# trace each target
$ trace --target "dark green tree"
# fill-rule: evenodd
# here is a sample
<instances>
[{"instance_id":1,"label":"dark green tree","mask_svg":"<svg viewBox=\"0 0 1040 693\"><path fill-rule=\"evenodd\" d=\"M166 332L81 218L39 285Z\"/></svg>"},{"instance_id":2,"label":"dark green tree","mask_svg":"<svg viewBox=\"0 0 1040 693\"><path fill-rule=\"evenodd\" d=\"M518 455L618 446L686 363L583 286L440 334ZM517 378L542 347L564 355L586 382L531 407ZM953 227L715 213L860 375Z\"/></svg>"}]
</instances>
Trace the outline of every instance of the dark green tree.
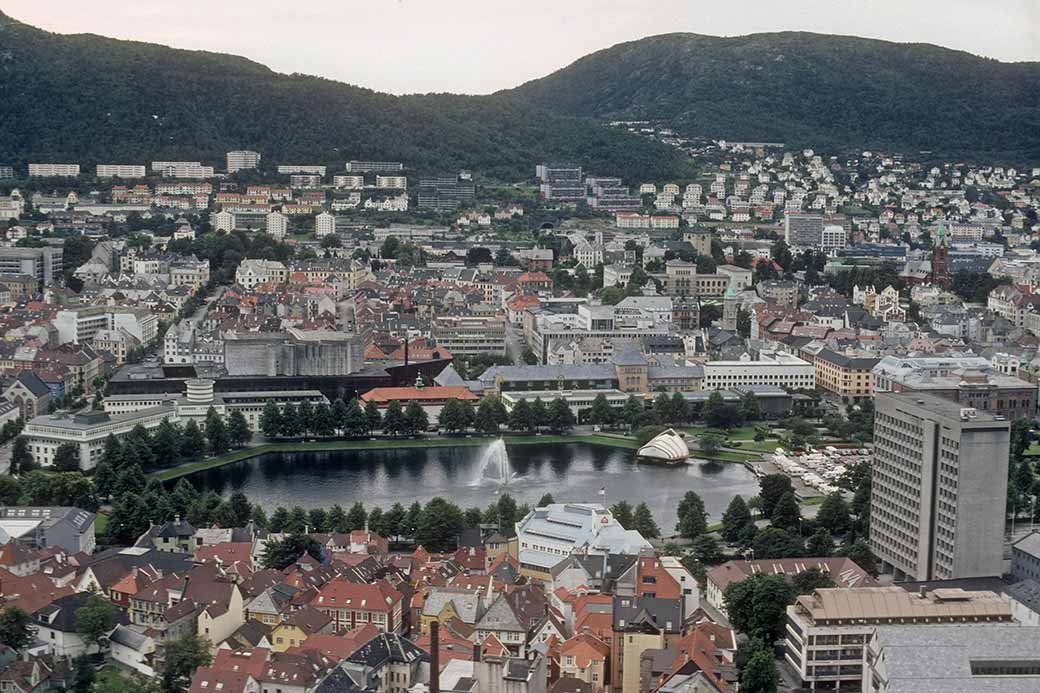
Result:
<instances>
[{"instance_id":1,"label":"dark green tree","mask_svg":"<svg viewBox=\"0 0 1040 693\"><path fill-rule=\"evenodd\" d=\"M27 440L24 435L20 435L15 438L12 446L11 461L10 466L12 473L22 473L33 470L35 464Z\"/></svg>"},{"instance_id":2,"label":"dark green tree","mask_svg":"<svg viewBox=\"0 0 1040 693\"><path fill-rule=\"evenodd\" d=\"M762 648L752 654L746 667L741 671L740 682L740 693L776 693L780 679L774 656L768 649Z\"/></svg>"},{"instance_id":3,"label":"dark green tree","mask_svg":"<svg viewBox=\"0 0 1040 693\"><path fill-rule=\"evenodd\" d=\"M808 540L806 548L806 553L811 557L827 557L832 555L834 551L834 543L833 539L828 531L821 526Z\"/></svg>"},{"instance_id":4,"label":"dark green tree","mask_svg":"<svg viewBox=\"0 0 1040 693\"><path fill-rule=\"evenodd\" d=\"M387 405L383 419L383 432L394 437L406 431L406 422L404 414L400 404L397 400L392 400Z\"/></svg>"},{"instance_id":5,"label":"dark green tree","mask_svg":"<svg viewBox=\"0 0 1040 693\"><path fill-rule=\"evenodd\" d=\"M818 589L835 587L835 584L829 576L817 567L813 566L795 575L791 580L791 589L795 595L805 595L810 594Z\"/></svg>"},{"instance_id":6,"label":"dark green tree","mask_svg":"<svg viewBox=\"0 0 1040 693\"><path fill-rule=\"evenodd\" d=\"M605 395L600 392L594 399L588 413L588 422L594 425L605 426L609 426L613 424L615 419L615 412L608 402Z\"/></svg>"},{"instance_id":7,"label":"dark green tree","mask_svg":"<svg viewBox=\"0 0 1040 693\"><path fill-rule=\"evenodd\" d=\"M92 646L98 646L101 639L109 634L115 626L115 618L116 612L114 604L107 599L98 595L90 595L83 606L76 610L75 617L76 630L86 643L88 650Z\"/></svg>"},{"instance_id":8,"label":"dark green tree","mask_svg":"<svg viewBox=\"0 0 1040 693\"><path fill-rule=\"evenodd\" d=\"M817 525L827 530L828 533L838 536L844 535L851 528L851 519L849 509L841 492L835 492L828 495L820 506L815 519Z\"/></svg>"},{"instance_id":9,"label":"dark green tree","mask_svg":"<svg viewBox=\"0 0 1040 693\"><path fill-rule=\"evenodd\" d=\"M347 412L348 408L343 399L338 398L333 404L331 408L331 415L334 428L339 431L344 431L347 427ZM353 399L351 403L356 403Z\"/></svg>"},{"instance_id":10,"label":"dark green tree","mask_svg":"<svg viewBox=\"0 0 1040 693\"><path fill-rule=\"evenodd\" d=\"M640 502L635 508L633 516L633 528L642 535L645 539L655 539L660 537L660 531L651 511L646 502Z\"/></svg>"},{"instance_id":11,"label":"dark green tree","mask_svg":"<svg viewBox=\"0 0 1040 693\"><path fill-rule=\"evenodd\" d=\"M67 442L58 446L54 453L53 466L57 471L66 472L78 471L80 468L80 457L78 444Z\"/></svg>"},{"instance_id":12,"label":"dark green tree","mask_svg":"<svg viewBox=\"0 0 1040 693\"><path fill-rule=\"evenodd\" d=\"M210 407L206 414L205 423L205 433L210 454L214 456L220 455L227 451L229 447L229 439L227 429L222 418L213 407Z\"/></svg>"},{"instance_id":13,"label":"dark green tree","mask_svg":"<svg viewBox=\"0 0 1040 693\"><path fill-rule=\"evenodd\" d=\"M155 466L160 468L176 466L181 460L181 434L178 428L167 419L163 419L156 428L151 438L151 450Z\"/></svg>"},{"instance_id":14,"label":"dark green tree","mask_svg":"<svg viewBox=\"0 0 1040 693\"><path fill-rule=\"evenodd\" d=\"M722 538L729 543L738 543L749 526L753 526L753 518L742 497L737 494L731 501L722 517Z\"/></svg>"},{"instance_id":15,"label":"dark green tree","mask_svg":"<svg viewBox=\"0 0 1040 693\"><path fill-rule=\"evenodd\" d=\"M793 598L792 590L782 575L758 573L750 576L738 582L731 583L724 592L724 599L728 616L733 627L752 638L757 638L767 643L772 643L781 637L786 623L786 608Z\"/></svg>"},{"instance_id":16,"label":"dark green tree","mask_svg":"<svg viewBox=\"0 0 1040 693\"><path fill-rule=\"evenodd\" d=\"M707 531L707 514L703 501L695 491L687 491L678 508L678 520L676 528L680 535L688 539L694 539Z\"/></svg>"},{"instance_id":17,"label":"dark green tree","mask_svg":"<svg viewBox=\"0 0 1040 693\"><path fill-rule=\"evenodd\" d=\"M510 430L522 432L527 432L533 430L534 424L529 404L526 400L521 399L514 405L512 410L509 415L508 426Z\"/></svg>"},{"instance_id":18,"label":"dark green tree","mask_svg":"<svg viewBox=\"0 0 1040 693\"><path fill-rule=\"evenodd\" d=\"M759 496L761 503L760 510L763 517L771 518L776 505L784 494L794 491L790 480L785 474L769 474L761 478L759 482L760 487Z\"/></svg>"},{"instance_id":19,"label":"dark green tree","mask_svg":"<svg viewBox=\"0 0 1040 693\"><path fill-rule=\"evenodd\" d=\"M77 693L92 693L95 676L94 666L87 655L82 655L74 659L73 666L73 682L71 690Z\"/></svg>"},{"instance_id":20,"label":"dark green tree","mask_svg":"<svg viewBox=\"0 0 1040 693\"><path fill-rule=\"evenodd\" d=\"M196 633L190 632L166 646L161 684L161 693L182 693L189 688L191 676L199 667L208 666L212 660L209 641Z\"/></svg>"},{"instance_id":21,"label":"dark green tree","mask_svg":"<svg viewBox=\"0 0 1040 693\"><path fill-rule=\"evenodd\" d=\"M323 560L323 550L320 544L312 538L304 534L294 533L280 540L269 540L265 545L261 558L261 562L264 567L270 569L281 570L297 562L306 553L319 562Z\"/></svg>"},{"instance_id":22,"label":"dark green tree","mask_svg":"<svg viewBox=\"0 0 1040 693\"><path fill-rule=\"evenodd\" d=\"M575 417L569 405L563 399L558 397L552 401L548 409L549 421L549 425L552 430L561 433L566 432L572 429L576 422Z\"/></svg>"},{"instance_id":23,"label":"dark green tree","mask_svg":"<svg viewBox=\"0 0 1040 693\"><path fill-rule=\"evenodd\" d=\"M380 430L382 426L382 416L378 407L375 402L370 400L364 405L364 413L368 420L368 429L369 433L373 431Z\"/></svg>"},{"instance_id":24,"label":"dark green tree","mask_svg":"<svg viewBox=\"0 0 1040 693\"><path fill-rule=\"evenodd\" d=\"M465 525L463 514L457 505L449 502L442 498L438 497L428 502L419 517L416 534L416 543L425 547L430 550L446 550L455 546L457 537Z\"/></svg>"},{"instance_id":25,"label":"dark green tree","mask_svg":"<svg viewBox=\"0 0 1040 693\"><path fill-rule=\"evenodd\" d=\"M200 459L205 455L206 449L206 439L198 425L194 420L189 420L184 426L182 431L180 448L182 458L187 461L195 461Z\"/></svg>"},{"instance_id":26,"label":"dark green tree","mask_svg":"<svg viewBox=\"0 0 1040 693\"><path fill-rule=\"evenodd\" d=\"M367 520L367 512L361 502L355 502L351 507L347 514L346 519L347 531L350 531L364 528Z\"/></svg>"},{"instance_id":27,"label":"dark green tree","mask_svg":"<svg viewBox=\"0 0 1040 693\"><path fill-rule=\"evenodd\" d=\"M775 527L768 527L756 533L751 544L755 559L792 558L804 556L804 548L800 538L796 535Z\"/></svg>"},{"instance_id":28,"label":"dark green tree","mask_svg":"<svg viewBox=\"0 0 1040 693\"><path fill-rule=\"evenodd\" d=\"M33 631L30 625L32 619L24 610L17 606L9 605L0 610L0 643L15 650L20 650L30 644L33 639Z\"/></svg>"},{"instance_id":29,"label":"dark green tree","mask_svg":"<svg viewBox=\"0 0 1040 693\"><path fill-rule=\"evenodd\" d=\"M800 532L801 522L800 507L793 492L787 492L780 499L774 508L771 518L771 526L783 529L791 533L796 533Z\"/></svg>"},{"instance_id":30,"label":"dark green tree","mask_svg":"<svg viewBox=\"0 0 1040 693\"><path fill-rule=\"evenodd\" d=\"M757 421L761 419L761 415L759 403L757 398L753 392L748 392L742 397L739 408L740 417L743 421L748 422Z\"/></svg>"},{"instance_id":31,"label":"dark green tree","mask_svg":"<svg viewBox=\"0 0 1040 693\"><path fill-rule=\"evenodd\" d=\"M230 445L236 448L241 448L246 446L252 438L252 434L247 421L244 415L241 411L236 409L230 414L227 429L227 435Z\"/></svg>"},{"instance_id":32,"label":"dark green tree","mask_svg":"<svg viewBox=\"0 0 1040 693\"><path fill-rule=\"evenodd\" d=\"M350 402L350 405L346 407L343 430L347 436L354 437L363 437L369 435L373 430L379 426L378 421L374 427L371 419L362 408L356 399ZM375 415L379 417L379 411L375 408Z\"/></svg>"},{"instance_id":33,"label":"dark green tree","mask_svg":"<svg viewBox=\"0 0 1040 693\"><path fill-rule=\"evenodd\" d=\"M274 438L280 435L282 426L281 418L281 412L277 404L272 400L268 400L265 405L261 413L260 426L263 435L268 438Z\"/></svg>"},{"instance_id":34,"label":"dark green tree","mask_svg":"<svg viewBox=\"0 0 1040 693\"><path fill-rule=\"evenodd\" d=\"M630 504L624 500L620 500L610 506L610 511L616 521L626 530L634 528L634 521L633 510Z\"/></svg>"},{"instance_id":35,"label":"dark green tree","mask_svg":"<svg viewBox=\"0 0 1040 693\"><path fill-rule=\"evenodd\" d=\"M340 504L334 504L329 510L326 517L326 523L330 531L340 533L344 533L350 531L345 510Z\"/></svg>"},{"instance_id":36,"label":"dark green tree","mask_svg":"<svg viewBox=\"0 0 1040 693\"><path fill-rule=\"evenodd\" d=\"M299 436L302 431L302 426L298 414L298 408L290 402L284 405L281 411L280 418L280 435L286 437L293 438Z\"/></svg>"},{"instance_id":37,"label":"dark green tree","mask_svg":"<svg viewBox=\"0 0 1040 693\"><path fill-rule=\"evenodd\" d=\"M492 396L488 396L482 399L476 411L475 418L475 426L478 431L488 434L497 434L499 431L499 427L502 422L498 414L497 407L498 404L497 397Z\"/></svg>"},{"instance_id":38,"label":"dark green tree","mask_svg":"<svg viewBox=\"0 0 1040 693\"><path fill-rule=\"evenodd\" d=\"M409 403L404 412L405 428L406 432L410 435L427 432L429 426L429 422L427 413L419 403L413 400Z\"/></svg>"}]
</instances>

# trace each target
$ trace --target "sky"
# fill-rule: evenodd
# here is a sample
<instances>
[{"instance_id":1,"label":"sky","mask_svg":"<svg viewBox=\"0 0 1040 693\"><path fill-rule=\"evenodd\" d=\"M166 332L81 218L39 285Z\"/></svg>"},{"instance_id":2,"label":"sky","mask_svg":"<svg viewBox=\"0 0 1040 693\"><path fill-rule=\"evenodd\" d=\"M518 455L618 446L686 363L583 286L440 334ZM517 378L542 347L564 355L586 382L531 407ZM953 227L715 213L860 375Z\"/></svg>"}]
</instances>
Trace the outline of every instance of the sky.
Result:
<instances>
[{"instance_id":1,"label":"sky","mask_svg":"<svg viewBox=\"0 0 1040 693\"><path fill-rule=\"evenodd\" d=\"M668 32L691 32L721 36L789 30L852 35L896 41L932 43L1005 61L1040 61L1040 0L663 0L305 0L301 2L269 0L0 0L0 9L15 19L58 33L86 33L245 56L280 72L313 74L392 93L452 92L481 94L515 86L565 66L584 55L621 42Z\"/></svg>"}]
</instances>

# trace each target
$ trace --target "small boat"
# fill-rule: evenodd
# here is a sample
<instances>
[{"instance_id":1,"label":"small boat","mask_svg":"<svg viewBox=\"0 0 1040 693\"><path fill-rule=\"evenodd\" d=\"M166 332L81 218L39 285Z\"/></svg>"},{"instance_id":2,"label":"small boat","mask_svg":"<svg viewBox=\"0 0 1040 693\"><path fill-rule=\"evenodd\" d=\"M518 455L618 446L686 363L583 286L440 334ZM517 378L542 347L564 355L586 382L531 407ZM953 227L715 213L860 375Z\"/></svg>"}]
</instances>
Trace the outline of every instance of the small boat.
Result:
<instances>
[{"instance_id":1,"label":"small boat","mask_svg":"<svg viewBox=\"0 0 1040 693\"><path fill-rule=\"evenodd\" d=\"M677 432L673 429L667 429L656 436L638 450L637 455L640 461L668 465L684 463L690 456L690 450L682 434Z\"/></svg>"}]
</instances>

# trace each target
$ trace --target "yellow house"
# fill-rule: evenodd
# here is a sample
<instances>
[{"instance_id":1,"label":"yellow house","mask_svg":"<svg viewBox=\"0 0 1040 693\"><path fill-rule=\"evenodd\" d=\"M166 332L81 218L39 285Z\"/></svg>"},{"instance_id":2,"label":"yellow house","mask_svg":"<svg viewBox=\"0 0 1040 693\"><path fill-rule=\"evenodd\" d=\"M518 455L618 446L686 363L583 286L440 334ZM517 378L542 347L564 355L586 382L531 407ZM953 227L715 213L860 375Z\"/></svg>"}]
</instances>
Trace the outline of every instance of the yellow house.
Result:
<instances>
[{"instance_id":1,"label":"yellow house","mask_svg":"<svg viewBox=\"0 0 1040 693\"><path fill-rule=\"evenodd\" d=\"M486 611L486 602L483 595L479 591L472 589L450 588L433 588L426 595L420 615L420 633L424 636L429 634L429 625L435 621L444 626L453 620L473 627Z\"/></svg>"},{"instance_id":2,"label":"yellow house","mask_svg":"<svg viewBox=\"0 0 1040 693\"><path fill-rule=\"evenodd\" d=\"M327 615L312 607L306 607L292 613L272 630L270 640L275 651L282 652L292 647L301 646L310 635L321 634L330 634L334 632L334 623Z\"/></svg>"}]
</instances>

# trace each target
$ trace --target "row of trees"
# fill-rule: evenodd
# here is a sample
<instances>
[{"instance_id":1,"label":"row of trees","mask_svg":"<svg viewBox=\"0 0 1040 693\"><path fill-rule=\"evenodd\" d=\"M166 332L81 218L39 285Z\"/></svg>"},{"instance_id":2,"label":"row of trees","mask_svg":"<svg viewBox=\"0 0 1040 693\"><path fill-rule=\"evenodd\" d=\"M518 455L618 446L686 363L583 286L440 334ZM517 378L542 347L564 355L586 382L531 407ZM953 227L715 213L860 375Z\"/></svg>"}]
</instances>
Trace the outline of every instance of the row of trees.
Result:
<instances>
[{"instance_id":1,"label":"row of trees","mask_svg":"<svg viewBox=\"0 0 1040 693\"><path fill-rule=\"evenodd\" d=\"M758 401L753 393L748 393L736 404L725 402L720 392L716 391L710 394L703 406L692 405L679 393L659 392L648 409L643 399L631 395L622 407L612 407L603 394L595 398L589 410L584 413L588 423L604 426L626 426L632 429L650 426L683 425L702 421L710 427L726 429L737 427L747 422L760 420L762 415Z\"/></svg>"},{"instance_id":2,"label":"row of trees","mask_svg":"<svg viewBox=\"0 0 1040 693\"><path fill-rule=\"evenodd\" d=\"M269 401L262 412L260 426L265 437L330 436L366 437L379 430L388 435L414 435L429 430L429 419L421 405L413 401L403 408L399 401L390 401L383 413L371 400L363 406L356 398L348 403L338 399L330 406L323 403L312 405L308 402L280 406ZM575 425L574 413L561 397L547 404L539 399L531 403L519 400L509 412L499 397L489 396L482 399L476 408L467 400L448 399L439 416L439 430L449 434L460 434L472 430L487 434L497 434L504 428L519 432L533 432L544 428L559 432L567 431Z\"/></svg>"}]
</instances>

